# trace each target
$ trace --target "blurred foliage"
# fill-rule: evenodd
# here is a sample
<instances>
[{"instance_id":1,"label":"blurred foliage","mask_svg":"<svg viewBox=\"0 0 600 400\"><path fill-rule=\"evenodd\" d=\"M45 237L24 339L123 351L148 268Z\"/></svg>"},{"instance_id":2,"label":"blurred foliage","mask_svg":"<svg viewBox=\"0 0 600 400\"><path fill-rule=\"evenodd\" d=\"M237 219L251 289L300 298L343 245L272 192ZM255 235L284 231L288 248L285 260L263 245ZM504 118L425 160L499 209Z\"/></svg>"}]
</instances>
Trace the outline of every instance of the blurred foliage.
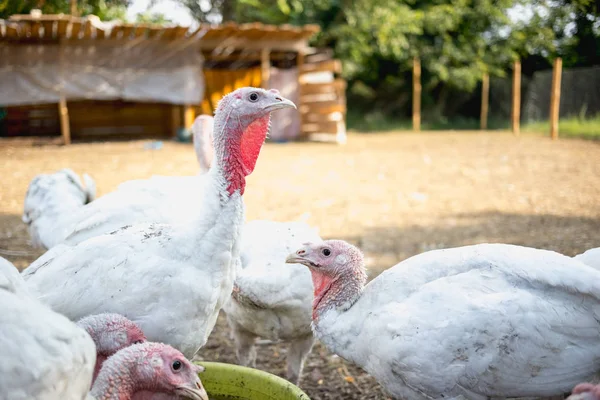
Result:
<instances>
[{"instance_id":1,"label":"blurred foliage","mask_svg":"<svg viewBox=\"0 0 600 400\"><path fill-rule=\"evenodd\" d=\"M355 110L366 113L374 112L401 117L410 115L411 103L412 61L416 55L421 59L423 92L422 107L423 119L440 120L449 116L476 117L479 107L474 100L483 74L501 77L510 73L512 61L521 58L523 75L530 76L536 71L549 68L553 59L561 55L565 67L600 65L600 0L175 0L189 9L198 22L261 22L271 24L319 24L322 30L312 41L313 46L334 48L336 58L342 59L344 76L348 81L348 105ZM69 12L69 0L0 0L0 17L26 12L35 7L41 8L44 13ZM78 0L81 14L95 13L103 19L124 18L126 6L130 0ZM168 22L165 16L144 13L137 18L141 21L161 23Z\"/></svg>"},{"instance_id":2,"label":"blurred foliage","mask_svg":"<svg viewBox=\"0 0 600 400\"><path fill-rule=\"evenodd\" d=\"M484 73L501 77L509 73L514 60L521 58L524 75L531 75L537 70L549 68L554 57L563 56L565 67L599 64L600 38L599 0L230 0L178 0L190 9L199 21L222 21L301 24L314 23L321 25L322 32L313 39L313 45L331 47L343 63L344 76L348 81L348 105L356 111L402 117L410 115L411 101L412 60L415 55L421 57L423 93L423 119L442 120L448 115L475 116L468 106L478 112L478 105L473 103L473 94Z\"/></svg>"},{"instance_id":3,"label":"blurred foliage","mask_svg":"<svg viewBox=\"0 0 600 400\"><path fill-rule=\"evenodd\" d=\"M144 11L146 12L136 14L136 22L140 23L163 24L168 24L174 22L167 17L162 13L157 13L148 11Z\"/></svg>"},{"instance_id":4,"label":"blurred foliage","mask_svg":"<svg viewBox=\"0 0 600 400\"><path fill-rule=\"evenodd\" d=\"M198 22L207 23L205 22L216 23L223 21L235 21L235 10L237 6L238 0L176 0L182 5L189 9L191 13Z\"/></svg>"},{"instance_id":5,"label":"blurred foliage","mask_svg":"<svg viewBox=\"0 0 600 400\"><path fill-rule=\"evenodd\" d=\"M62 13L66 14L70 14L70 0L0 0L0 18L5 19L14 14L27 14L33 9L39 9L45 14L58 14ZM130 3L130 0L77 0L77 6L79 15L83 16L93 14L97 16L102 20L125 20L127 7Z\"/></svg>"}]
</instances>

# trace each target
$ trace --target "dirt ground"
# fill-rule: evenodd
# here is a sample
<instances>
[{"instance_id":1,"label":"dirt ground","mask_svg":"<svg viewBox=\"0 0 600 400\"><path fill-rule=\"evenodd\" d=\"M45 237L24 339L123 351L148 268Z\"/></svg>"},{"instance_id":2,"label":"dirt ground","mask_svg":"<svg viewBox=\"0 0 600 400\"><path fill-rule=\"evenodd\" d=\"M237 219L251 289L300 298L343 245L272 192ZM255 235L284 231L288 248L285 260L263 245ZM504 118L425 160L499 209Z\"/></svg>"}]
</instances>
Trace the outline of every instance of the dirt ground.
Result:
<instances>
[{"instance_id":1,"label":"dirt ground","mask_svg":"<svg viewBox=\"0 0 600 400\"><path fill-rule=\"evenodd\" d=\"M600 142L573 140L552 141L544 137L527 135L517 138L505 133L453 132L428 133L351 134L346 146L318 143L266 144L253 175L249 177L245 197L248 219L304 220L319 227L322 237L345 239L361 247L366 255L371 278L405 258L427 250L486 242L503 242L549 249L572 255L600 245ZM68 147L23 145L0 141L0 254L22 268L42 253L30 249L26 229L20 218L24 196L29 182L36 174L68 167L79 173L87 172L96 179L100 195L112 190L122 181L151 176L196 174L197 166L191 145L165 142L161 150L145 150L143 141L84 144L75 144ZM314 399L385 399L382 391L371 377L317 345L308 360L300 386ZM225 319L221 318L202 355L203 359L227 362L236 362ZM282 376L285 368L285 345L260 345L257 367Z\"/></svg>"}]
</instances>

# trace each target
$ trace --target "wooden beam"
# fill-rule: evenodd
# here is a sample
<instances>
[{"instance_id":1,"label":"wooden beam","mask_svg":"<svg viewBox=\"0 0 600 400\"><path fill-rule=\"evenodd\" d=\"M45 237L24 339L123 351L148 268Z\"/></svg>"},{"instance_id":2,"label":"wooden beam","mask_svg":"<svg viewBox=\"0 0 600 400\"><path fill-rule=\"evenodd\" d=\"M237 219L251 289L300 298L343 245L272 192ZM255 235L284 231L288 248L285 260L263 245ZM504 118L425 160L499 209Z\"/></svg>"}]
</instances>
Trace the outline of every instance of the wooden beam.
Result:
<instances>
[{"instance_id":1,"label":"wooden beam","mask_svg":"<svg viewBox=\"0 0 600 400\"><path fill-rule=\"evenodd\" d=\"M337 74L341 73L342 69L341 62L339 59L333 59L310 64L304 64L299 72L303 74L305 73L324 72L332 72Z\"/></svg>"},{"instance_id":2,"label":"wooden beam","mask_svg":"<svg viewBox=\"0 0 600 400\"><path fill-rule=\"evenodd\" d=\"M310 133L327 133L336 134L338 131L338 121L330 121L326 122L309 122L302 124L302 128L303 132Z\"/></svg>"},{"instance_id":3,"label":"wooden beam","mask_svg":"<svg viewBox=\"0 0 600 400\"><path fill-rule=\"evenodd\" d=\"M302 103L302 105L298 107L302 114L326 114L337 113L337 112L345 114L346 112L346 105L339 100L324 101L320 102L308 103Z\"/></svg>"},{"instance_id":4,"label":"wooden beam","mask_svg":"<svg viewBox=\"0 0 600 400\"><path fill-rule=\"evenodd\" d=\"M177 137L177 135L178 131L181 126L181 117L180 106L178 105L172 105L171 108L171 133L172 137Z\"/></svg>"},{"instance_id":5,"label":"wooden beam","mask_svg":"<svg viewBox=\"0 0 600 400\"><path fill-rule=\"evenodd\" d=\"M340 78L337 78L333 82L319 83L304 83L301 87L303 95L323 94L327 94L332 93L341 94L345 93L346 85L346 81Z\"/></svg>"},{"instance_id":6,"label":"wooden beam","mask_svg":"<svg viewBox=\"0 0 600 400\"><path fill-rule=\"evenodd\" d=\"M191 129L195 119L195 111L193 106L191 105L185 105L184 110L184 125L186 129Z\"/></svg>"},{"instance_id":7,"label":"wooden beam","mask_svg":"<svg viewBox=\"0 0 600 400\"><path fill-rule=\"evenodd\" d=\"M482 80L482 94L481 103L480 126L480 130L487 130L488 119L489 97L489 73L484 73Z\"/></svg>"},{"instance_id":8,"label":"wooden beam","mask_svg":"<svg viewBox=\"0 0 600 400\"><path fill-rule=\"evenodd\" d=\"M551 136L554 141L558 138L559 128L559 117L560 95L561 86L562 66L562 58L556 58L554 61L552 81L551 95L550 114L550 124Z\"/></svg>"},{"instance_id":9,"label":"wooden beam","mask_svg":"<svg viewBox=\"0 0 600 400\"><path fill-rule=\"evenodd\" d=\"M303 106L302 95L302 87L301 72L305 62L305 55L304 51L298 51L297 56L296 62L297 72L297 105L296 103L297 108L300 113L300 128L299 137L303 138L309 135L302 128L302 124L304 119L302 113Z\"/></svg>"},{"instance_id":10,"label":"wooden beam","mask_svg":"<svg viewBox=\"0 0 600 400\"><path fill-rule=\"evenodd\" d=\"M70 124L68 110L66 100L64 96L60 98L58 106L59 115L61 132L62 139L64 144L67 145L71 143Z\"/></svg>"},{"instance_id":11,"label":"wooden beam","mask_svg":"<svg viewBox=\"0 0 600 400\"><path fill-rule=\"evenodd\" d=\"M310 113L305 113L301 116L303 116L304 123L329 122L334 121L336 122L344 120L344 114L340 111L326 114Z\"/></svg>"},{"instance_id":12,"label":"wooden beam","mask_svg":"<svg viewBox=\"0 0 600 400\"><path fill-rule=\"evenodd\" d=\"M272 51L304 51L310 48L307 43L307 40L254 40L233 38L229 39L221 38L216 39L200 39L197 45L200 50L207 50L211 51L218 48L231 48L241 50L261 50L264 48L268 48Z\"/></svg>"},{"instance_id":13,"label":"wooden beam","mask_svg":"<svg viewBox=\"0 0 600 400\"><path fill-rule=\"evenodd\" d=\"M270 56L270 50L267 48L263 48L261 51L261 84L263 89L269 89L270 79L270 71L271 67Z\"/></svg>"},{"instance_id":14,"label":"wooden beam","mask_svg":"<svg viewBox=\"0 0 600 400\"><path fill-rule=\"evenodd\" d=\"M514 62L513 74L512 93L512 102L511 123L512 131L515 136L520 136L520 116L521 94L521 64L520 59Z\"/></svg>"},{"instance_id":15,"label":"wooden beam","mask_svg":"<svg viewBox=\"0 0 600 400\"><path fill-rule=\"evenodd\" d=\"M202 53L206 61L211 61L215 62L220 61L261 61L261 56L260 52L255 52L243 54L239 53L227 54L214 54L211 52L206 52L206 51ZM271 53L269 57L271 61L288 60L292 60L296 57L292 54L286 53Z\"/></svg>"},{"instance_id":16,"label":"wooden beam","mask_svg":"<svg viewBox=\"0 0 600 400\"><path fill-rule=\"evenodd\" d=\"M413 62L413 99L412 103L413 107L412 113L413 131L420 131L421 119L421 65L419 57L414 57Z\"/></svg>"}]
</instances>

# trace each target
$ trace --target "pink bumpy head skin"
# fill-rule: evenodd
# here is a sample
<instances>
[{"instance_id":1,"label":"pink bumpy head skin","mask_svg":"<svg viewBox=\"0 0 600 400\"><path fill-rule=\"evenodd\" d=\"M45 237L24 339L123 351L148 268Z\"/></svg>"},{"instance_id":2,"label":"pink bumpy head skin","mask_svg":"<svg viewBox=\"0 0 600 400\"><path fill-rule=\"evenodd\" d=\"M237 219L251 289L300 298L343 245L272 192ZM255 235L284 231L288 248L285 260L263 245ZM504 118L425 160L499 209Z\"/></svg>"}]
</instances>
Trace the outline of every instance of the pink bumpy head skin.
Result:
<instances>
[{"instance_id":1,"label":"pink bumpy head skin","mask_svg":"<svg viewBox=\"0 0 600 400\"><path fill-rule=\"evenodd\" d=\"M198 374L205 369L192 363L184 357L182 353L167 344L148 342L130 346L119 351L107 359L92 389L92 395L98 400L130 400L134 394L141 392L152 394L159 393L197 400L209 400Z\"/></svg>"},{"instance_id":2,"label":"pink bumpy head skin","mask_svg":"<svg viewBox=\"0 0 600 400\"><path fill-rule=\"evenodd\" d=\"M318 243L306 243L299 249L287 257L286 262L303 264L309 268L311 273L314 287L313 314L313 320L317 320L323 312L333 307L340 308L349 307L359 297L366 282L367 277L364 266L364 258L362 252L354 246L341 240L329 240Z\"/></svg>"},{"instance_id":3,"label":"pink bumpy head skin","mask_svg":"<svg viewBox=\"0 0 600 400\"><path fill-rule=\"evenodd\" d=\"M227 190L230 195L239 190L242 195L245 188L245 177L252 173L255 167L260 151L268 133L270 124L270 113L277 110L287 108L295 108L294 103L282 97L276 89L268 90L257 88L245 87L236 90L222 98L215 113L213 137L216 158L220 165L229 184Z\"/></svg>"},{"instance_id":4,"label":"pink bumpy head skin","mask_svg":"<svg viewBox=\"0 0 600 400\"><path fill-rule=\"evenodd\" d=\"M93 340L96 346L97 356L93 379L95 381L104 361L109 357L124 348L134 344L143 343L147 341L145 336L141 329L133 322L120 314L108 313L104 313L85 317L77 322L77 325L86 330Z\"/></svg>"}]
</instances>

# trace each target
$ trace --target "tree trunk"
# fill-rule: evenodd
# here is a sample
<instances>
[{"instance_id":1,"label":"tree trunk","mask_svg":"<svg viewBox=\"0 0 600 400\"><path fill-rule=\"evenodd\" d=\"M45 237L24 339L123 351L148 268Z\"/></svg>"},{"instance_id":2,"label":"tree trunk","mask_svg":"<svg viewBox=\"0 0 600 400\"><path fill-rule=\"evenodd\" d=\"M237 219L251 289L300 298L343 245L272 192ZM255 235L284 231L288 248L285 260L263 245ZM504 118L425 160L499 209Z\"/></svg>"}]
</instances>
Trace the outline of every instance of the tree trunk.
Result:
<instances>
[{"instance_id":1,"label":"tree trunk","mask_svg":"<svg viewBox=\"0 0 600 400\"><path fill-rule=\"evenodd\" d=\"M222 22L235 22L235 2L231 0L224 0L222 4L221 12L222 16Z\"/></svg>"},{"instance_id":2,"label":"tree trunk","mask_svg":"<svg viewBox=\"0 0 600 400\"><path fill-rule=\"evenodd\" d=\"M70 0L70 14L73 16L77 16L77 0Z\"/></svg>"}]
</instances>

